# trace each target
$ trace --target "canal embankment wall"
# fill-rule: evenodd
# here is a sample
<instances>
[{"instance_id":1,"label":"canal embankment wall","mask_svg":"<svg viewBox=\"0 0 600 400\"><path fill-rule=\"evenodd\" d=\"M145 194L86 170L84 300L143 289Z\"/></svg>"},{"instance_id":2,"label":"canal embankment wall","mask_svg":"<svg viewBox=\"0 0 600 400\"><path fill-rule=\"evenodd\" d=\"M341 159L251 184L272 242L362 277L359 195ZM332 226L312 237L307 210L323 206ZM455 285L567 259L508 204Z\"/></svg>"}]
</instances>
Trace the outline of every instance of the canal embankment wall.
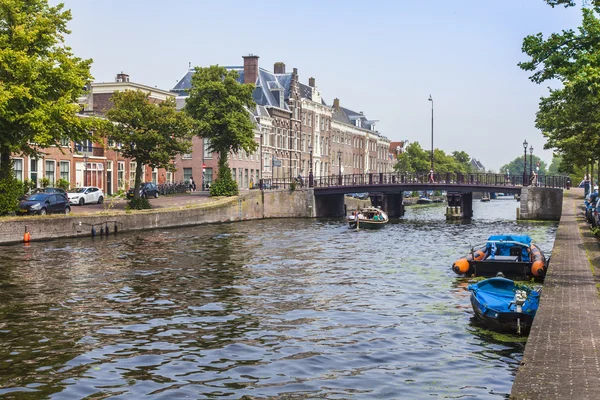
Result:
<instances>
[{"instance_id":1,"label":"canal embankment wall","mask_svg":"<svg viewBox=\"0 0 600 400\"><path fill-rule=\"evenodd\" d=\"M22 242L26 231L30 234L32 240L47 240L67 237L92 236L92 227L96 235L105 234L108 229L109 234L114 234L116 228L119 232L127 231L176 227L270 218L309 218L315 216L314 198L313 189L299 189L301 190L251 191L238 196L223 198L207 198L201 203L169 208L129 211L107 211L85 214L55 215L19 217L8 217L0 219L0 244ZM369 205L370 201L354 199L346 197L349 209Z\"/></svg>"},{"instance_id":2,"label":"canal embankment wall","mask_svg":"<svg viewBox=\"0 0 600 400\"><path fill-rule=\"evenodd\" d=\"M583 189L576 189L566 191L562 205L562 214L556 236L548 271L544 281L540 304L529 335L522 360L517 372L510 397L515 400L600 399L600 302L597 285L599 273L594 266L600 259L600 250L596 238L590 233L581 209L583 202Z\"/></svg>"}]
</instances>

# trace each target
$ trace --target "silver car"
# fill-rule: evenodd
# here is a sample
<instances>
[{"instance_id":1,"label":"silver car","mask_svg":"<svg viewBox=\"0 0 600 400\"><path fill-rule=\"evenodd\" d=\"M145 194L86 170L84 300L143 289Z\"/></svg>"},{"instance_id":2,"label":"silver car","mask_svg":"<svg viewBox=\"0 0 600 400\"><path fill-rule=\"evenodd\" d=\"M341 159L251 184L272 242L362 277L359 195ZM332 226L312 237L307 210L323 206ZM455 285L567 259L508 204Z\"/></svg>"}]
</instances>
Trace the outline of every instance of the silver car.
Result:
<instances>
[{"instance_id":1,"label":"silver car","mask_svg":"<svg viewBox=\"0 0 600 400\"><path fill-rule=\"evenodd\" d=\"M70 204L77 205L83 205L87 203L95 203L102 204L104 200L104 194L101 188L91 186L85 186L68 190L67 194Z\"/></svg>"}]
</instances>

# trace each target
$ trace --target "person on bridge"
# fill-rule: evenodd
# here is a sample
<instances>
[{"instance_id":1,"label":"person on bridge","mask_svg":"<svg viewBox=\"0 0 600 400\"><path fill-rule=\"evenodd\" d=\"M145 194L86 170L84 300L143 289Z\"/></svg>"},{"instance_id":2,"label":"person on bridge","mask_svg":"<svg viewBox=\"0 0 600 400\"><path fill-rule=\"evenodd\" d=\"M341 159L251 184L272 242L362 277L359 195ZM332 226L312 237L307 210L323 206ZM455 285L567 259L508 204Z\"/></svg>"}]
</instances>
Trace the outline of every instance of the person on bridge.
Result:
<instances>
[{"instance_id":1,"label":"person on bridge","mask_svg":"<svg viewBox=\"0 0 600 400\"><path fill-rule=\"evenodd\" d=\"M429 179L429 183L434 183L434 172L432 168L430 171Z\"/></svg>"}]
</instances>

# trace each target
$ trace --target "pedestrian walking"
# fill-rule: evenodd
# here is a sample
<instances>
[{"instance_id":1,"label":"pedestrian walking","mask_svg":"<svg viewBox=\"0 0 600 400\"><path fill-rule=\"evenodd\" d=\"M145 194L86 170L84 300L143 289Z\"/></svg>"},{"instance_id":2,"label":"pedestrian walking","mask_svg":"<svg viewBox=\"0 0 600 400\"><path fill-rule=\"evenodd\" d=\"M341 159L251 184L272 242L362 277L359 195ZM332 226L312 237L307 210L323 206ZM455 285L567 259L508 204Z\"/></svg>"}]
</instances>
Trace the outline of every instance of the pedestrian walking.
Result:
<instances>
[{"instance_id":1,"label":"pedestrian walking","mask_svg":"<svg viewBox=\"0 0 600 400\"><path fill-rule=\"evenodd\" d=\"M189 190L191 191L195 191L196 186L194 181L192 176L191 178L190 176L189 183Z\"/></svg>"},{"instance_id":2,"label":"pedestrian walking","mask_svg":"<svg viewBox=\"0 0 600 400\"><path fill-rule=\"evenodd\" d=\"M434 173L433 169L430 170L429 179L429 183L434 183Z\"/></svg>"}]
</instances>

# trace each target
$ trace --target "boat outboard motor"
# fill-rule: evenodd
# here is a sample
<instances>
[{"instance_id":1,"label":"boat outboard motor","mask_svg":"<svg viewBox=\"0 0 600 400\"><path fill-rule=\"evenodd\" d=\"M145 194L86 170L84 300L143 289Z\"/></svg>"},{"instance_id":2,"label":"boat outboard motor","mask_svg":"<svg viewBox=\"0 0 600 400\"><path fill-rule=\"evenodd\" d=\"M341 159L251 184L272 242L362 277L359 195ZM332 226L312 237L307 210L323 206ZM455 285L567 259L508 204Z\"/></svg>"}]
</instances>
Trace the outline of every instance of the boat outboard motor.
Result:
<instances>
[{"instance_id":1,"label":"boat outboard motor","mask_svg":"<svg viewBox=\"0 0 600 400\"><path fill-rule=\"evenodd\" d=\"M515 295L514 302L516 306L516 311L520 313L522 312L522 307L525 302L527 298L527 292L523 290L516 290Z\"/></svg>"}]
</instances>

